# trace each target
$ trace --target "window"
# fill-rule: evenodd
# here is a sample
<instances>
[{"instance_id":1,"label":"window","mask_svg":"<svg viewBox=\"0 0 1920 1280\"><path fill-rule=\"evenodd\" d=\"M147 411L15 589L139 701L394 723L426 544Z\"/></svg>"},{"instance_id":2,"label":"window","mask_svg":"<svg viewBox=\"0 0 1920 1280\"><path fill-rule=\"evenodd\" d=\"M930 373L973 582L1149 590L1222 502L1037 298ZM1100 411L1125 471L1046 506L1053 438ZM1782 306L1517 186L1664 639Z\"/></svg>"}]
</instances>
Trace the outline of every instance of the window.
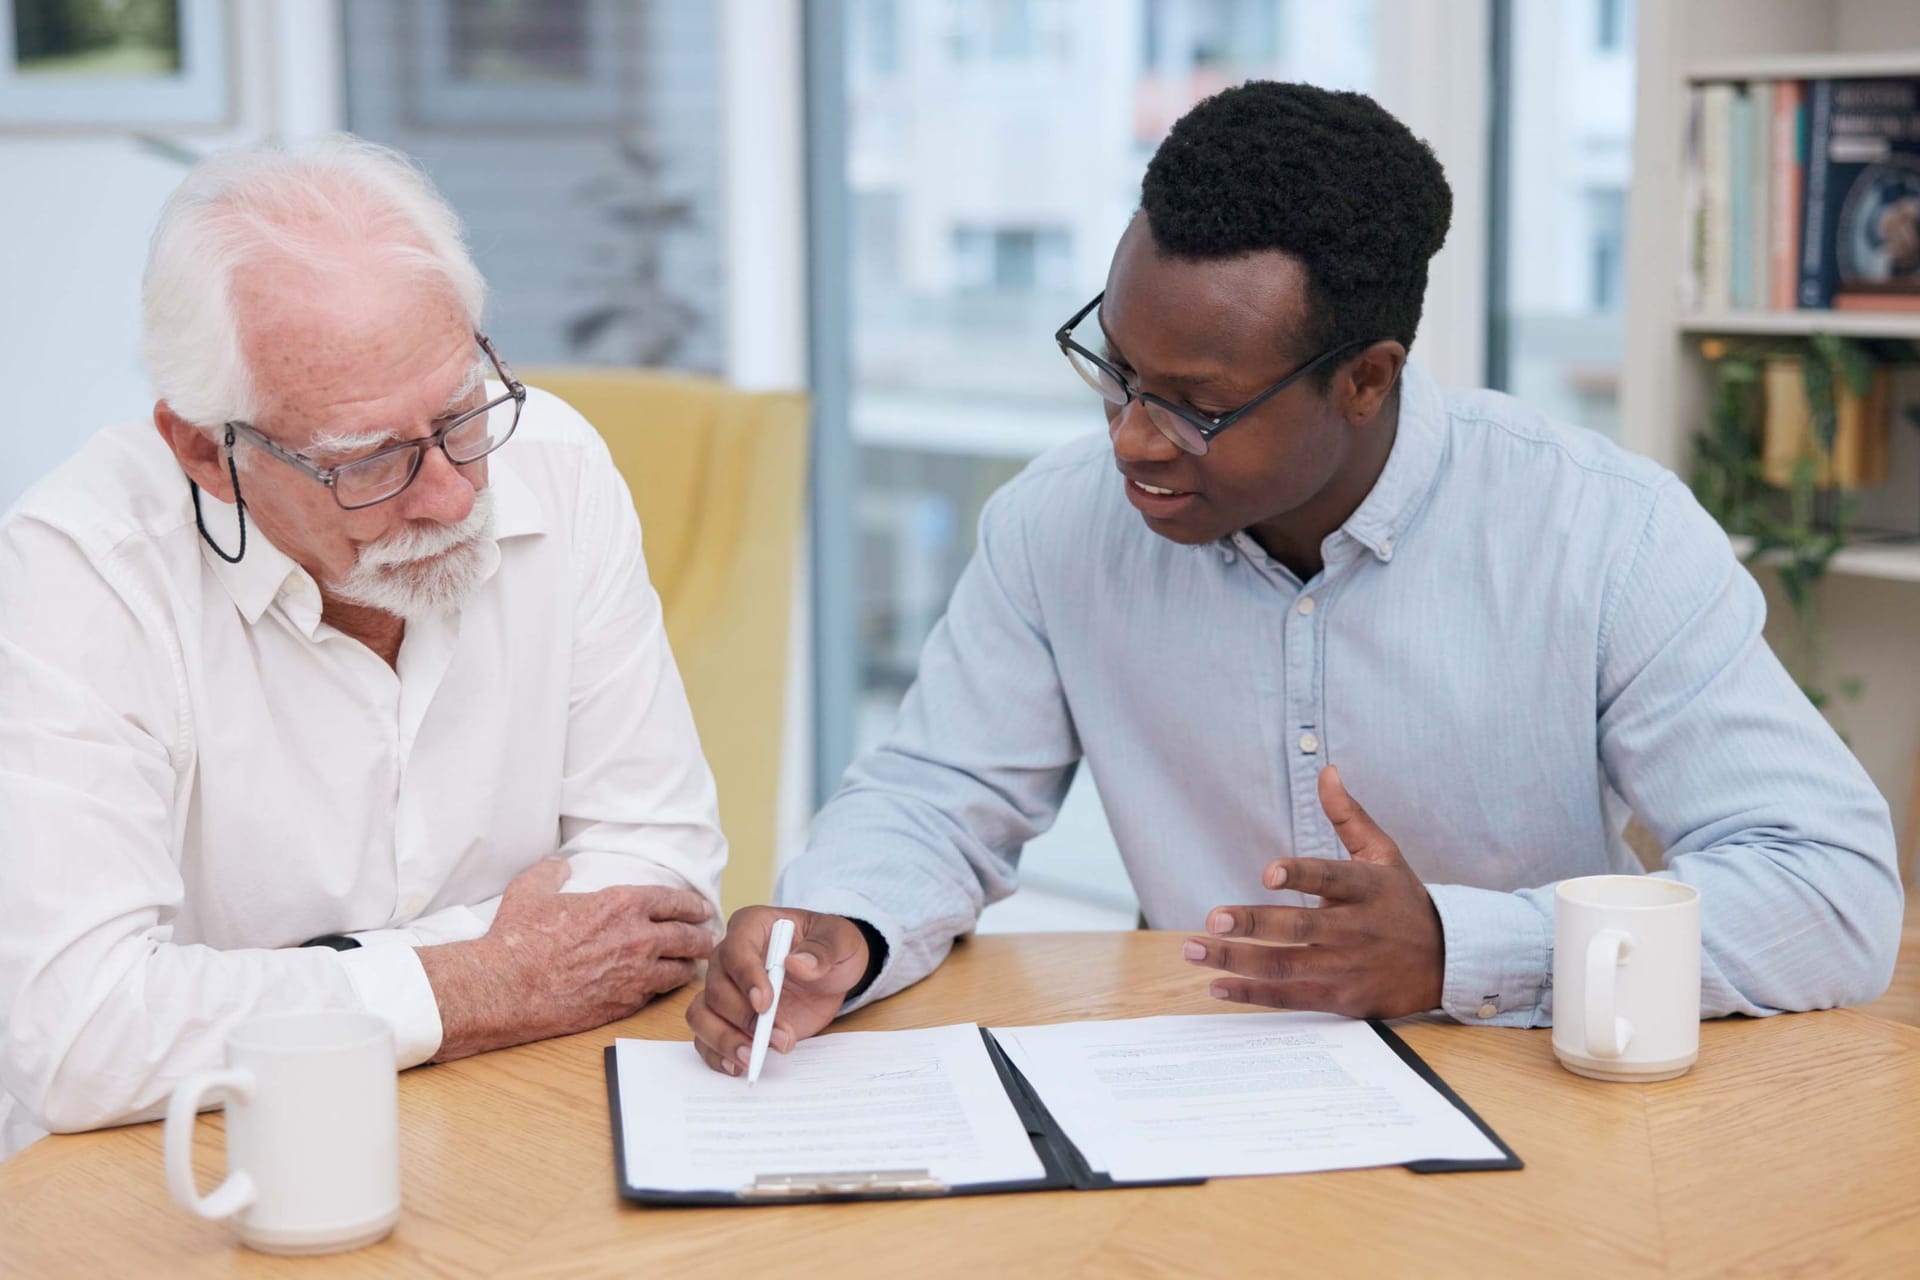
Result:
<instances>
[{"instance_id":1,"label":"window","mask_svg":"<svg viewBox=\"0 0 1920 1280\"><path fill-rule=\"evenodd\" d=\"M1017 63L1064 60L1071 50L1071 0L946 0L946 45L956 66L985 63Z\"/></svg>"},{"instance_id":2,"label":"window","mask_svg":"<svg viewBox=\"0 0 1920 1280\"><path fill-rule=\"evenodd\" d=\"M1069 285L1070 241L1065 230L1005 229L986 230L963 226L954 230L954 276L957 288L965 290L994 289L1025 293L1040 291L1057 292Z\"/></svg>"},{"instance_id":3,"label":"window","mask_svg":"<svg viewBox=\"0 0 1920 1280\"><path fill-rule=\"evenodd\" d=\"M1603 52L1616 52L1626 47L1631 41L1631 0L1594 0L1596 8L1596 47Z\"/></svg>"},{"instance_id":4,"label":"window","mask_svg":"<svg viewBox=\"0 0 1920 1280\"><path fill-rule=\"evenodd\" d=\"M1617 312L1624 302L1624 285L1625 191L1617 188L1604 188L1587 192L1588 234L1590 270L1589 309L1595 313Z\"/></svg>"},{"instance_id":5,"label":"window","mask_svg":"<svg viewBox=\"0 0 1920 1280\"><path fill-rule=\"evenodd\" d=\"M848 33L851 45L850 61L863 67L872 75L885 76L895 73L898 65L898 0L859 0L853 24Z\"/></svg>"},{"instance_id":6,"label":"window","mask_svg":"<svg viewBox=\"0 0 1920 1280\"><path fill-rule=\"evenodd\" d=\"M662 0L424 0L400 6L377 0L346 0L343 49L348 127L362 136L396 147L419 161L464 221L475 259L492 292L492 336L512 364L607 363L719 370L725 343L720 253L719 18L715 7Z\"/></svg>"},{"instance_id":7,"label":"window","mask_svg":"<svg viewBox=\"0 0 1920 1280\"><path fill-rule=\"evenodd\" d=\"M1618 436L1618 392L1624 320L1625 193L1630 175L1634 80L1631 50L1596 43L1583 5L1544 5L1501 0L1496 7L1496 41L1504 27L1506 71L1495 91L1506 144L1493 158L1505 181L1496 185L1495 234L1489 247L1496 283L1490 301L1489 381L1550 416ZM1599 0L1604 28L1618 34L1631 22L1632 0Z\"/></svg>"},{"instance_id":8,"label":"window","mask_svg":"<svg viewBox=\"0 0 1920 1280\"><path fill-rule=\"evenodd\" d=\"M1113 246L1137 206L1143 166L1173 121L1202 97L1251 77L1305 79L1341 88L1370 89L1373 63L1371 2L1329 5L1247 0L895 0L885 21L896 57L876 57L871 3L846 25L846 175L852 211L850 423L863 477L852 506L858 527L859 689L854 748L864 751L885 737L925 642L972 550L984 500L1043 450L1103 427L1099 406L1050 340L1057 325L1102 287ZM1082 771L1055 828L1025 851L1022 895L990 913L986 924L1130 926L1136 907L1091 783Z\"/></svg>"}]
</instances>

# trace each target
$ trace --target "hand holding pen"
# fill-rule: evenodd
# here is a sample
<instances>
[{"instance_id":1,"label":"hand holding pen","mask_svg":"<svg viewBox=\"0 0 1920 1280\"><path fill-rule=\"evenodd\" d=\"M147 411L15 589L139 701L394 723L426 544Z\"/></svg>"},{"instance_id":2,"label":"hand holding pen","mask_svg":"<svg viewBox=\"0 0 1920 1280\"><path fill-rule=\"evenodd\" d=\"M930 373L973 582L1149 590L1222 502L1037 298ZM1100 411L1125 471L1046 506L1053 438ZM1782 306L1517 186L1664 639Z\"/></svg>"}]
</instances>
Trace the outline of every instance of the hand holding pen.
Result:
<instances>
[{"instance_id":1,"label":"hand holding pen","mask_svg":"<svg viewBox=\"0 0 1920 1280\"><path fill-rule=\"evenodd\" d=\"M866 973L869 957L867 942L859 927L846 917L783 907L751 906L735 911L709 965L704 989L697 993L688 1009L687 1020L703 1060L714 1070L736 1076L747 1073L759 1014L768 1014L767 1046L785 1054L802 1039L825 1030L839 1014L847 996ZM773 979L768 971L774 928L783 918L791 921L795 936L785 967L776 1011Z\"/></svg>"}]
</instances>

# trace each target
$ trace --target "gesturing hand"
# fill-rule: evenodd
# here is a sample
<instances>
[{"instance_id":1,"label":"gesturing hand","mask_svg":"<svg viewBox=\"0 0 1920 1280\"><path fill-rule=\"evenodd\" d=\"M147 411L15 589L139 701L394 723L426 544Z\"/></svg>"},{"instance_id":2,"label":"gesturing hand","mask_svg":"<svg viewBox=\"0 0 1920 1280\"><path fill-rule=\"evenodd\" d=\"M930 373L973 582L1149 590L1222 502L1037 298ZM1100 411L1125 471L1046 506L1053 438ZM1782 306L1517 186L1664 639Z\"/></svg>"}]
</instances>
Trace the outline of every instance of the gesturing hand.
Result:
<instances>
[{"instance_id":1,"label":"gesturing hand","mask_svg":"<svg viewBox=\"0 0 1920 1280\"><path fill-rule=\"evenodd\" d=\"M1425 887L1404 860L1396 844L1349 794L1332 766L1323 769L1318 778L1319 801L1352 859L1284 858L1270 862L1263 877L1267 889L1289 888L1321 898L1320 906L1243 905L1219 907L1208 913L1209 937L1189 939L1184 950L1190 962L1229 973L1210 984L1210 995L1228 1001L1366 1017L1390 1018L1430 1010L1441 1004L1444 979L1444 937L1438 913Z\"/></svg>"},{"instance_id":2,"label":"gesturing hand","mask_svg":"<svg viewBox=\"0 0 1920 1280\"><path fill-rule=\"evenodd\" d=\"M772 990L764 965L773 923L782 916L795 920L796 939L789 954L771 1046L782 1053L829 1025L868 966L869 950L861 929L846 917L786 908L755 906L736 911L708 969L705 988L693 998L686 1015L700 1055L713 1069L735 1075L745 1072L756 1018L771 1004Z\"/></svg>"},{"instance_id":3,"label":"gesturing hand","mask_svg":"<svg viewBox=\"0 0 1920 1280\"><path fill-rule=\"evenodd\" d=\"M418 950L441 1009L444 1040L435 1058L446 1061L493 1048L591 1029L634 1012L655 996L691 980L696 962L712 953L714 937L704 923L713 915L707 900L693 891L655 886L614 886L588 893L561 893L571 869L564 859L549 856L514 878L505 889L491 928L482 938Z\"/></svg>"}]
</instances>

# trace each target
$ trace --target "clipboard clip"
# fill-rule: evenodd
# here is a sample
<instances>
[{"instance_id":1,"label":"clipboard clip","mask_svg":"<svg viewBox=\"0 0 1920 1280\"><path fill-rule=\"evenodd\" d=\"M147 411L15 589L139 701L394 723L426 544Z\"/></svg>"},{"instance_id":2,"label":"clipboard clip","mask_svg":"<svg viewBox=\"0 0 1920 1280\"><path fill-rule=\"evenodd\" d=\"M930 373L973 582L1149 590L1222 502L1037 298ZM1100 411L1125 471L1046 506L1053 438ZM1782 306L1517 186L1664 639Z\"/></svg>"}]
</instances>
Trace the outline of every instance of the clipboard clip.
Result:
<instances>
[{"instance_id":1,"label":"clipboard clip","mask_svg":"<svg viewBox=\"0 0 1920 1280\"><path fill-rule=\"evenodd\" d=\"M949 1191L948 1185L925 1169L911 1170L884 1170L799 1174L762 1174L740 1192L742 1199L774 1199L824 1196L939 1195Z\"/></svg>"}]
</instances>

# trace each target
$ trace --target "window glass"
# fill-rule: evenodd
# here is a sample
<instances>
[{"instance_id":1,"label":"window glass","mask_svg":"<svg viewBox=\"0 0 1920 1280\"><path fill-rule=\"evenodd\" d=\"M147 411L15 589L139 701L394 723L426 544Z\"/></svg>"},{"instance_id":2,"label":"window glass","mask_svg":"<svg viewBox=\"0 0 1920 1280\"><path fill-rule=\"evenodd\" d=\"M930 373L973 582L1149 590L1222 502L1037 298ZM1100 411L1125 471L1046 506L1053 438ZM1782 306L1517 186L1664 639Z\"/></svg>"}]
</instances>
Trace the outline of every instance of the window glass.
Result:
<instances>
[{"instance_id":1,"label":"window glass","mask_svg":"<svg viewBox=\"0 0 1920 1280\"><path fill-rule=\"evenodd\" d=\"M886 735L923 645L972 549L982 503L1035 455L1104 425L1098 402L1058 353L1052 332L1103 285L1111 251L1137 204L1143 167L1171 124L1200 98L1250 78L1292 79L1369 91L1373 72L1372 4L1268 0L855 0L847 24L847 175L853 208L851 429L860 448L860 695L856 747L864 751ZM1113 927L1132 923L1136 907L1090 782L1082 773L1055 829L1027 849L1021 895L990 912L985 926Z\"/></svg>"},{"instance_id":2,"label":"window glass","mask_svg":"<svg viewBox=\"0 0 1920 1280\"><path fill-rule=\"evenodd\" d=\"M1509 3L1509 75L1504 91L1507 105L1506 200L1490 252L1502 258L1505 297L1494 297L1493 381L1544 413L1618 437L1618 389L1624 325L1625 199L1630 170L1633 105L1632 0L1565 0L1556 4Z\"/></svg>"}]
</instances>

